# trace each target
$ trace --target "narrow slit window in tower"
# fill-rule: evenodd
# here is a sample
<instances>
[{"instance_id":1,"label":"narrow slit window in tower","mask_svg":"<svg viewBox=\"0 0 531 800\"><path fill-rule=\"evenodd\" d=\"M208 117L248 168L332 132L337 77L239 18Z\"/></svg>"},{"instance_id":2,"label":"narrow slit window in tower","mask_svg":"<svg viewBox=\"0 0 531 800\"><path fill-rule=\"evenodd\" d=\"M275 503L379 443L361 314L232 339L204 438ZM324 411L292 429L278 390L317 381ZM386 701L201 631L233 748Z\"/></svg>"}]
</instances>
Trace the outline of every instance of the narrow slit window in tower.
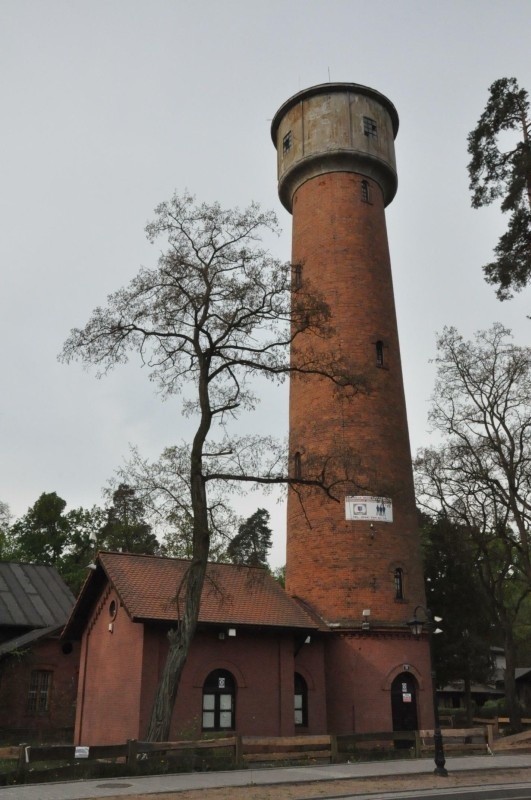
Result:
<instances>
[{"instance_id":1,"label":"narrow slit window in tower","mask_svg":"<svg viewBox=\"0 0 531 800\"><path fill-rule=\"evenodd\" d=\"M298 291L302 286L302 264L295 264L293 268L293 288Z\"/></svg>"},{"instance_id":2,"label":"narrow slit window in tower","mask_svg":"<svg viewBox=\"0 0 531 800\"><path fill-rule=\"evenodd\" d=\"M378 340L375 345L376 349L376 364L379 368L384 366L384 346L382 341Z\"/></svg>"},{"instance_id":3,"label":"narrow slit window in tower","mask_svg":"<svg viewBox=\"0 0 531 800\"><path fill-rule=\"evenodd\" d=\"M403 600L404 598L403 570L400 568L396 568L394 572L395 594L395 600Z\"/></svg>"},{"instance_id":4,"label":"narrow slit window in tower","mask_svg":"<svg viewBox=\"0 0 531 800\"><path fill-rule=\"evenodd\" d=\"M364 133L367 137L376 139L378 135L377 129L377 125L376 121L371 118L363 116L363 129Z\"/></svg>"},{"instance_id":5,"label":"narrow slit window in tower","mask_svg":"<svg viewBox=\"0 0 531 800\"><path fill-rule=\"evenodd\" d=\"M302 471L301 456L300 452L296 452L294 456L294 474L295 478L302 478Z\"/></svg>"},{"instance_id":6,"label":"narrow slit window in tower","mask_svg":"<svg viewBox=\"0 0 531 800\"><path fill-rule=\"evenodd\" d=\"M362 180L361 185L361 196L362 202L370 203L370 189L369 184L367 180Z\"/></svg>"}]
</instances>

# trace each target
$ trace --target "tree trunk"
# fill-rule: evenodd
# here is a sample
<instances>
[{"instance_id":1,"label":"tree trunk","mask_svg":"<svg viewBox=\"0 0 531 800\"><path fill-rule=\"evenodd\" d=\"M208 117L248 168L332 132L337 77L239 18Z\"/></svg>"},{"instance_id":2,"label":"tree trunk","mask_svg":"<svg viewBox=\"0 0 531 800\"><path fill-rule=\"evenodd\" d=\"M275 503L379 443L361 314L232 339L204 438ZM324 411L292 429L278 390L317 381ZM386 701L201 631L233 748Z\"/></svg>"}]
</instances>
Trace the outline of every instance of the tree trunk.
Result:
<instances>
[{"instance_id":1,"label":"tree trunk","mask_svg":"<svg viewBox=\"0 0 531 800\"><path fill-rule=\"evenodd\" d=\"M190 464L190 491L193 523L192 561L188 569L185 580L186 589L183 615L177 628L168 633L170 645L163 671L157 688L147 735L148 741L169 741L171 720L181 677L195 632L199 615L201 596L205 578L209 552L210 540L207 496L202 471L203 446L211 424L212 416L209 402L207 372L202 369L198 387L201 410L201 419L193 441Z\"/></svg>"},{"instance_id":2,"label":"tree trunk","mask_svg":"<svg viewBox=\"0 0 531 800\"><path fill-rule=\"evenodd\" d=\"M195 633L199 611L201 595L206 571L206 559L204 563L200 561L195 561L190 565L186 580L185 604L183 617L176 629L170 630L168 634L169 643L169 649L164 667L157 688L147 735L147 741L169 741L171 720L181 676L186 662L190 646Z\"/></svg>"}]
</instances>

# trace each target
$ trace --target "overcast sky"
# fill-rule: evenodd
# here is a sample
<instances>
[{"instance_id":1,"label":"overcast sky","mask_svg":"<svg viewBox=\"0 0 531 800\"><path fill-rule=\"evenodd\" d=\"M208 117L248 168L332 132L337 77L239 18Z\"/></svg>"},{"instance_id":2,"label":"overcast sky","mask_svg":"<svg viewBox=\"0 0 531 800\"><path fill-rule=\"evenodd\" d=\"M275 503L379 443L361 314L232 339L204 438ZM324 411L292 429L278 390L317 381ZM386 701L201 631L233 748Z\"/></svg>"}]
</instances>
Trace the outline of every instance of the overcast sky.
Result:
<instances>
[{"instance_id":1,"label":"overcast sky","mask_svg":"<svg viewBox=\"0 0 531 800\"><path fill-rule=\"evenodd\" d=\"M401 122L396 144L399 182L398 194L387 213L412 450L429 442L427 414L434 376L435 333L452 324L468 336L498 320L513 329L518 344L531 342L531 289L502 305L481 274L506 223L498 209L471 210L468 191L466 137L483 110L489 85L498 78L513 76L531 92L531 2L527 0L371 0L110 0L0 0L0 98L2 145L0 149L1 263L0 334L2 389L0 396L0 497L17 517L44 492L56 491L72 507L102 503L101 491L134 443L149 457L187 435L177 400L161 402L137 362L100 381L77 365L58 364L57 356L71 328L85 324L93 308L132 277L141 265L154 266L158 251L145 240L144 227L157 203L188 187L201 200L244 206L253 200L277 211L285 234L274 245L276 255L289 260L291 219L277 199L275 153L270 136L270 121L279 106L296 91L330 80L363 83L387 95L397 108ZM261 503L271 510L275 529L274 563L284 563L284 512L272 499L250 498L240 508L247 516ZM257 425L269 420L285 433L287 396L284 389L271 391L258 412Z\"/></svg>"}]
</instances>

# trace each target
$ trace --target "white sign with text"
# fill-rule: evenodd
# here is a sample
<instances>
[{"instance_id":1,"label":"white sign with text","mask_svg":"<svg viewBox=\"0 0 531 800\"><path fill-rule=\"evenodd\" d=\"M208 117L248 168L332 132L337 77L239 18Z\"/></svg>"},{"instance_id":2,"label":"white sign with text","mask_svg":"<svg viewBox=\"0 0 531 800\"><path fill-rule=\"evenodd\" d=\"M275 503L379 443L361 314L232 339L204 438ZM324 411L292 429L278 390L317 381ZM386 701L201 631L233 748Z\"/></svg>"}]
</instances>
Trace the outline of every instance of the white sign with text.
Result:
<instances>
[{"instance_id":1,"label":"white sign with text","mask_svg":"<svg viewBox=\"0 0 531 800\"><path fill-rule=\"evenodd\" d=\"M345 511L347 520L356 520L386 522L393 522L393 515L392 500L388 498L369 496L351 496L345 498Z\"/></svg>"}]
</instances>

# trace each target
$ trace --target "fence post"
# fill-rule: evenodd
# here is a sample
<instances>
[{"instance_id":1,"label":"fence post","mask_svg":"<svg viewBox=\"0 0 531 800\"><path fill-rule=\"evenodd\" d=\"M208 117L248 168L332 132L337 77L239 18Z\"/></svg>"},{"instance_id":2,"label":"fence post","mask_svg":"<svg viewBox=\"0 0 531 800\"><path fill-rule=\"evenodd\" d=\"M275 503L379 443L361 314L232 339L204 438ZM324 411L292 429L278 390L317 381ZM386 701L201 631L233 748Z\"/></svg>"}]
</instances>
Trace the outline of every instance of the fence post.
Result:
<instances>
[{"instance_id":1,"label":"fence post","mask_svg":"<svg viewBox=\"0 0 531 800\"><path fill-rule=\"evenodd\" d=\"M16 774L16 779L17 783L25 783L26 769L26 755L27 749L29 755L29 747L24 743L19 746L19 753Z\"/></svg>"},{"instance_id":2,"label":"fence post","mask_svg":"<svg viewBox=\"0 0 531 800\"><path fill-rule=\"evenodd\" d=\"M420 731L416 729L415 734L415 758L420 758L421 756L421 740Z\"/></svg>"},{"instance_id":3,"label":"fence post","mask_svg":"<svg viewBox=\"0 0 531 800\"><path fill-rule=\"evenodd\" d=\"M137 760L138 750L138 741L135 739L128 739L126 745L127 743L127 749L126 762L128 769L132 771L136 771L138 764Z\"/></svg>"},{"instance_id":4,"label":"fence post","mask_svg":"<svg viewBox=\"0 0 531 800\"><path fill-rule=\"evenodd\" d=\"M331 764L335 764L339 762L338 751L338 746L337 735L332 734L330 737L330 758Z\"/></svg>"},{"instance_id":5,"label":"fence post","mask_svg":"<svg viewBox=\"0 0 531 800\"><path fill-rule=\"evenodd\" d=\"M487 744L488 748L492 751L494 744L494 725L489 723L485 724L486 732L486 736Z\"/></svg>"},{"instance_id":6,"label":"fence post","mask_svg":"<svg viewBox=\"0 0 531 800\"><path fill-rule=\"evenodd\" d=\"M235 769L240 769L243 765L243 747L241 734L234 737L235 742L234 747L234 765Z\"/></svg>"}]
</instances>

